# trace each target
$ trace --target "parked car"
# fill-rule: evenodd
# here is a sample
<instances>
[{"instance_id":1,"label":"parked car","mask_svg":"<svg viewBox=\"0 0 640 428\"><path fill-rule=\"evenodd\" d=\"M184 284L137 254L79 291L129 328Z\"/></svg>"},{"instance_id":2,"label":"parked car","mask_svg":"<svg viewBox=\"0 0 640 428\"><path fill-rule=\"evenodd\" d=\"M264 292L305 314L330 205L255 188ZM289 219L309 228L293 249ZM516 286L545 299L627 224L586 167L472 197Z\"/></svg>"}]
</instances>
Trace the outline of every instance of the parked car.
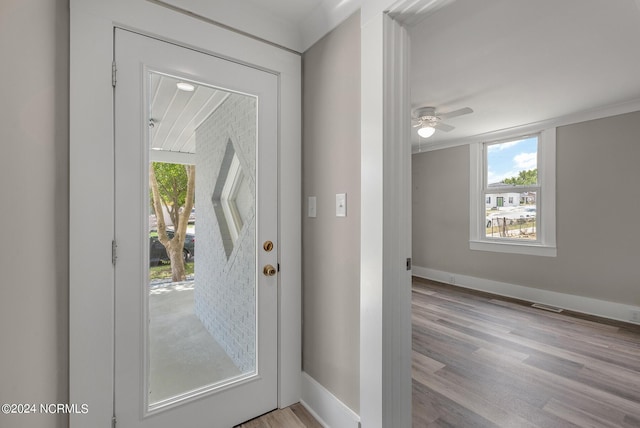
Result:
<instances>
[{"instance_id":1,"label":"parked car","mask_svg":"<svg viewBox=\"0 0 640 428\"><path fill-rule=\"evenodd\" d=\"M163 244L159 241L156 229L149 232L150 242L150 249L149 253L150 257L150 265L154 266L165 262L169 262L169 257ZM185 262L186 262L193 258L195 254L195 235L190 233L186 233L183 251L183 257ZM170 240L174 235L174 230L167 230L167 234Z\"/></svg>"}]
</instances>

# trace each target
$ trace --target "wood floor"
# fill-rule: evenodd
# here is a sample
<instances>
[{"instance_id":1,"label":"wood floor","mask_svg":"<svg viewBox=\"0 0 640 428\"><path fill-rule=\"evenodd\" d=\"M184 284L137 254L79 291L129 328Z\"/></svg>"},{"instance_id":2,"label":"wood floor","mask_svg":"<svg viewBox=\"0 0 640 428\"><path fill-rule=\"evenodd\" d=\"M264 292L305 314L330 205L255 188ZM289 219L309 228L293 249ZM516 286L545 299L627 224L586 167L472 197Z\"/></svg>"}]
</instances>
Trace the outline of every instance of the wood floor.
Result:
<instances>
[{"instance_id":1,"label":"wood floor","mask_svg":"<svg viewBox=\"0 0 640 428\"><path fill-rule=\"evenodd\" d=\"M568 427L640 427L640 327L623 323L605 321L595 317L558 314L533 308L520 302L418 279L413 280L413 427L537 427L541 428Z\"/></svg>"},{"instance_id":2,"label":"wood floor","mask_svg":"<svg viewBox=\"0 0 640 428\"><path fill-rule=\"evenodd\" d=\"M302 404L298 403L284 409L279 409L242 424L233 428L323 428L307 410Z\"/></svg>"}]
</instances>

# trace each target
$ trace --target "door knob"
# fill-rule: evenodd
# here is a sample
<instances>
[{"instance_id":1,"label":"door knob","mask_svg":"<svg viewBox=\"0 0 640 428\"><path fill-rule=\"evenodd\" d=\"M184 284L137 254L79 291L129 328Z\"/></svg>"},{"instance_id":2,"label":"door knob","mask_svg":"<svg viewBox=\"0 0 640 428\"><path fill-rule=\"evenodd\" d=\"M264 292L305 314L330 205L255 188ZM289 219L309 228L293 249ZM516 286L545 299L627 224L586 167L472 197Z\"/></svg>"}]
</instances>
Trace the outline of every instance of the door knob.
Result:
<instances>
[{"instance_id":1,"label":"door knob","mask_svg":"<svg viewBox=\"0 0 640 428\"><path fill-rule=\"evenodd\" d=\"M273 276L276 274L276 270L273 265L268 264L264 266L263 270L263 274L266 276Z\"/></svg>"}]
</instances>

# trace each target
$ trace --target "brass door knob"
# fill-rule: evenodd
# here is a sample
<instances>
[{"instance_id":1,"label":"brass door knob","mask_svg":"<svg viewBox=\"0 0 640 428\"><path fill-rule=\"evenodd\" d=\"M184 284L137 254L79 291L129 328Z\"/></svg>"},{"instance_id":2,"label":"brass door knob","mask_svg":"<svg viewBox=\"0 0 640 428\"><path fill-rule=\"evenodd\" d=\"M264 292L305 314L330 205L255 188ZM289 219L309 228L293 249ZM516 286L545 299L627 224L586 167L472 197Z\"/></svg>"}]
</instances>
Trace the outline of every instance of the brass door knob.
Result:
<instances>
[{"instance_id":1,"label":"brass door knob","mask_svg":"<svg viewBox=\"0 0 640 428\"><path fill-rule=\"evenodd\" d=\"M263 274L266 276L273 276L276 274L276 270L273 265L268 264L264 266L263 270Z\"/></svg>"}]
</instances>

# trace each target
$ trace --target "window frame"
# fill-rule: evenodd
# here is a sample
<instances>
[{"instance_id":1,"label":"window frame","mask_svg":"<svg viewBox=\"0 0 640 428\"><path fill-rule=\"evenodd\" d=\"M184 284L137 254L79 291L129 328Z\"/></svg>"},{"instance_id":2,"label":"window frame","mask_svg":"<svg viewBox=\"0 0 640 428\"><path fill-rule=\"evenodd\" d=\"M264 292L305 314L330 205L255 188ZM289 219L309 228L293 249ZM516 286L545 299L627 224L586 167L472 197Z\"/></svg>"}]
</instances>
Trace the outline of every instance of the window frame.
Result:
<instances>
[{"instance_id":1,"label":"window frame","mask_svg":"<svg viewBox=\"0 0 640 428\"><path fill-rule=\"evenodd\" d=\"M516 135L498 140L478 142L470 145L470 249L475 250L517 254L557 257L556 240L556 128L550 128L538 132ZM531 186L516 186L518 193L529 191L536 191L536 222L537 240L520 240L505 238L494 238L486 236L486 199L489 191L493 193L500 191L501 187L488 188L487 178L487 147L493 144L527 138L538 135L538 184ZM513 190L514 186L506 186L501 190Z\"/></svg>"},{"instance_id":2,"label":"window frame","mask_svg":"<svg viewBox=\"0 0 640 428\"><path fill-rule=\"evenodd\" d=\"M519 141L531 138L536 136L536 168L538 168L541 162L541 133L531 133L511 138L489 141L482 143L483 159L483 165L482 192L485 198L490 197L489 195L496 195L496 206L500 207L504 206L505 196L499 196L509 193L515 193L536 192L536 231L540 231L541 205L540 205L542 190L539 176L537 183L533 185L512 185L506 184L489 187L491 183L488 182L489 166L488 147L514 141ZM482 227L480 231L481 239L491 242L521 243L538 244L542 242L542 237L536 232L536 240L520 240L513 238L495 237L486 235L486 227ZM486 224L487 220L485 215L480 214L482 217L482 224Z\"/></svg>"}]
</instances>

